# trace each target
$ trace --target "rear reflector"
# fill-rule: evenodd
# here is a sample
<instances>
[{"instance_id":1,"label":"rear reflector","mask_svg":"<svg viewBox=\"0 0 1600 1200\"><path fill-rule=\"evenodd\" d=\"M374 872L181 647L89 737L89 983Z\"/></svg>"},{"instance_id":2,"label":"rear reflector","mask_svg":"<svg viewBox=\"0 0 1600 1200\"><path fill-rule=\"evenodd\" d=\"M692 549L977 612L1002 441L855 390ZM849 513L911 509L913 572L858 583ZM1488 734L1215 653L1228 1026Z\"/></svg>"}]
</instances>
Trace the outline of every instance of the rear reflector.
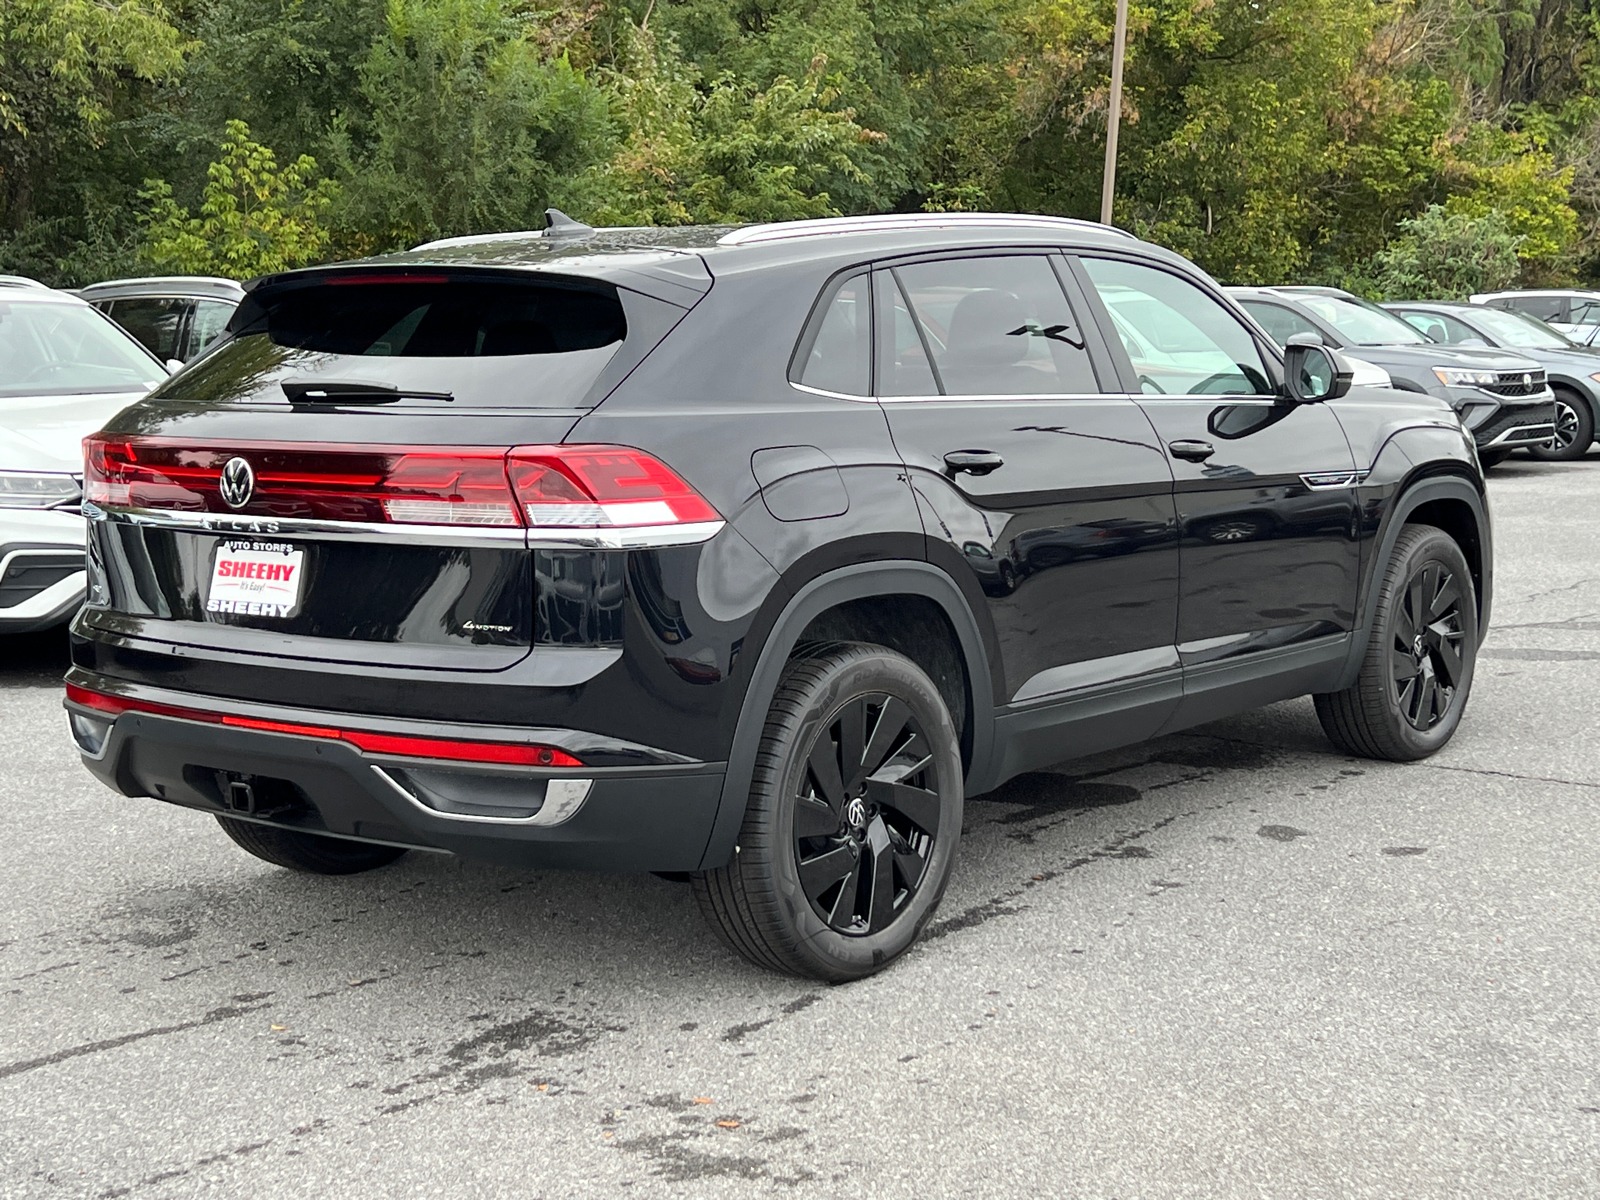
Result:
<instances>
[{"instance_id":1,"label":"rear reflector","mask_svg":"<svg viewBox=\"0 0 1600 1200\"><path fill-rule=\"evenodd\" d=\"M97 434L85 439L85 496L90 502L105 506L343 522L586 529L671 526L719 521L717 511L663 462L632 448L599 445L436 448L376 446L334 447L302 443L204 443L165 438ZM237 458L251 469L231 468L226 489L223 471Z\"/></svg>"},{"instance_id":2,"label":"rear reflector","mask_svg":"<svg viewBox=\"0 0 1600 1200\"><path fill-rule=\"evenodd\" d=\"M383 755L456 761L544 767L582 767L581 760L557 748L549 746L394 735L316 725L259 719L112 696L68 683L67 700L110 716L130 711L260 731L344 741L364 751Z\"/></svg>"}]
</instances>

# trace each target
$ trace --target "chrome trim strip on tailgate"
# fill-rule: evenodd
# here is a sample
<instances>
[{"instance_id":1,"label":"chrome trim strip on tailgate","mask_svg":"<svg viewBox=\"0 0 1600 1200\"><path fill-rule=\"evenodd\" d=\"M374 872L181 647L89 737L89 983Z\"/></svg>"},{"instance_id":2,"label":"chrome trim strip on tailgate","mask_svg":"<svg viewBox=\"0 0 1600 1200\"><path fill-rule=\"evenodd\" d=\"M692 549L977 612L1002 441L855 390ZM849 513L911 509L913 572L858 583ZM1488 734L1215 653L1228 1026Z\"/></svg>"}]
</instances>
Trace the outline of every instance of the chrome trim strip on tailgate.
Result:
<instances>
[{"instance_id":1,"label":"chrome trim strip on tailgate","mask_svg":"<svg viewBox=\"0 0 1600 1200\"><path fill-rule=\"evenodd\" d=\"M132 509L85 503L82 508L86 518L123 524L226 535L233 534L261 537L313 537L322 541L383 542L437 546L466 546L525 547L535 549L628 549L694 545L710 540L726 525L720 520L672 525L599 528L425 525L394 523L341 522L302 518L257 517L181 510Z\"/></svg>"}]
</instances>

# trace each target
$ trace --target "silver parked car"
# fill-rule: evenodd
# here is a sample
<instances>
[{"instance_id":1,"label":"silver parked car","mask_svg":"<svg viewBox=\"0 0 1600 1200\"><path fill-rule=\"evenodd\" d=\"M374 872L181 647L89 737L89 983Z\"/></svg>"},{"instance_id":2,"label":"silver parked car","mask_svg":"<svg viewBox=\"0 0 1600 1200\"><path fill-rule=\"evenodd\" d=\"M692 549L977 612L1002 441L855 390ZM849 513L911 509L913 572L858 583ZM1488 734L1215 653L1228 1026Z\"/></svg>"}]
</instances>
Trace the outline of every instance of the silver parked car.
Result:
<instances>
[{"instance_id":1,"label":"silver parked car","mask_svg":"<svg viewBox=\"0 0 1600 1200\"><path fill-rule=\"evenodd\" d=\"M197 276L178 276L115 280L94 284L79 290L77 294L116 321L161 360L185 363L196 357L220 337L245 291L239 283L225 278Z\"/></svg>"}]
</instances>

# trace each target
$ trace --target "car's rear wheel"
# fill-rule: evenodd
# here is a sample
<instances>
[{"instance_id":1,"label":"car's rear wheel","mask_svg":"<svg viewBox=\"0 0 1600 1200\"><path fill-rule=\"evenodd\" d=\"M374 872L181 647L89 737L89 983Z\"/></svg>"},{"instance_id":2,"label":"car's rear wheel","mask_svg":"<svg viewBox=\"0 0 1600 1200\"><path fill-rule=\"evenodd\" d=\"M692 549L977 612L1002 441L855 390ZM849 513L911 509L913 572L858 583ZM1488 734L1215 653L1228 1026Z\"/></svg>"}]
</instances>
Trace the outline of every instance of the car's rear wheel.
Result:
<instances>
[{"instance_id":1,"label":"car's rear wheel","mask_svg":"<svg viewBox=\"0 0 1600 1200\"><path fill-rule=\"evenodd\" d=\"M958 732L935 685L915 663L897 653L871 644L829 644L790 662L769 710L736 852L728 866L695 876L695 893L711 925L731 948L759 965L832 983L869 976L910 947L941 898L953 866L963 817L963 781Z\"/></svg>"},{"instance_id":2,"label":"car's rear wheel","mask_svg":"<svg viewBox=\"0 0 1600 1200\"><path fill-rule=\"evenodd\" d=\"M258 858L278 866L306 873L329 875L355 874L387 865L407 853L403 848L352 841L334 837L276 828L219 815L217 820L227 835L242 848Z\"/></svg>"},{"instance_id":3,"label":"car's rear wheel","mask_svg":"<svg viewBox=\"0 0 1600 1200\"><path fill-rule=\"evenodd\" d=\"M1595 433L1594 416L1588 404L1580 397L1565 389L1558 389L1555 394L1555 441L1551 446L1529 449L1534 458L1546 461L1567 461L1583 457L1594 440Z\"/></svg>"},{"instance_id":4,"label":"car's rear wheel","mask_svg":"<svg viewBox=\"0 0 1600 1200\"><path fill-rule=\"evenodd\" d=\"M1475 588L1467 561L1455 541L1436 526L1414 525L1403 528L1387 564L1367 649L1356 683L1345 691L1315 696L1316 711L1327 736L1346 754L1408 762L1426 757L1443 747L1455 732L1467 702L1473 676L1478 635Z\"/></svg>"}]
</instances>

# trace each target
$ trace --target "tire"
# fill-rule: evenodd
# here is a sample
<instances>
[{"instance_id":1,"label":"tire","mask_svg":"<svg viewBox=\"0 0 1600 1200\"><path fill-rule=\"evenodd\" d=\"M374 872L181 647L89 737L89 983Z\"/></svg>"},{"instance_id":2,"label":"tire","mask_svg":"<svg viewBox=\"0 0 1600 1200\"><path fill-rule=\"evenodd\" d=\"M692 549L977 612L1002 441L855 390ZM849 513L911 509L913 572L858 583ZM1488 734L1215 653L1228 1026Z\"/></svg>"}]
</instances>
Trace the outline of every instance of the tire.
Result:
<instances>
[{"instance_id":1,"label":"tire","mask_svg":"<svg viewBox=\"0 0 1600 1200\"><path fill-rule=\"evenodd\" d=\"M1476 596L1468 564L1453 538L1435 526L1411 525L1402 530L1386 567L1368 646L1355 685L1344 691L1314 696L1316 711L1326 735L1340 750L1355 756L1394 761L1414 761L1433 755L1453 737L1470 694L1478 637ZM1418 631L1412 613L1424 609L1434 618Z\"/></svg>"},{"instance_id":2,"label":"tire","mask_svg":"<svg viewBox=\"0 0 1600 1200\"><path fill-rule=\"evenodd\" d=\"M401 848L353 841L334 837L271 827L217 815L217 820L225 832L236 844L256 857L274 865L305 873L327 875L345 875L359 873L388 865L407 852Z\"/></svg>"},{"instance_id":3,"label":"tire","mask_svg":"<svg viewBox=\"0 0 1600 1200\"><path fill-rule=\"evenodd\" d=\"M1503 450L1479 450L1478 455L1480 464L1485 472L1502 463L1509 455L1511 451Z\"/></svg>"},{"instance_id":4,"label":"tire","mask_svg":"<svg viewBox=\"0 0 1600 1200\"><path fill-rule=\"evenodd\" d=\"M1530 456L1542 461L1571 461L1585 456L1595 437L1594 415L1588 403L1575 393L1563 388L1556 390L1555 410L1556 442L1553 447L1529 449Z\"/></svg>"},{"instance_id":5,"label":"tire","mask_svg":"<svg viewBox=\"0 0 1600 1200\"><path fill-rule=\"evenodd\" d=\"M912 944L940 902L954 864L963 814L963 777L958 734L934 682L907 657L875 645L834 643L810 649L789 663L768 712L736 852L728 866L695 875L694 892L709 923L729 947L760 967L834 983L861 978L884 968Z\"/></svg>"}]
</instances>

